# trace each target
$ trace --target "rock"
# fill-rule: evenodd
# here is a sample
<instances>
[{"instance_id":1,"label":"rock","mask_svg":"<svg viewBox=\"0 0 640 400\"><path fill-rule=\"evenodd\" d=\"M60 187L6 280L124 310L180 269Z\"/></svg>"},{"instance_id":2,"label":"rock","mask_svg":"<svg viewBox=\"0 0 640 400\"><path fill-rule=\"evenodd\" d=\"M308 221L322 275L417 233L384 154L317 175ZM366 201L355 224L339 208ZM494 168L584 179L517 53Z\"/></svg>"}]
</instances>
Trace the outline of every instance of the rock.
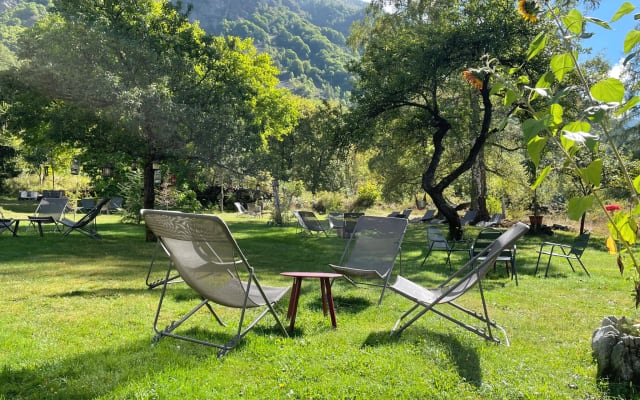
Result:
<instances>
[{"instance_id":1,"label":"rock","mask_svg":"<svg viewBox=\"0 0 640 400\"><path fill-rule=\"evenodd\" d=\"M639 386L640 383L640 337L632 336L626 334L618 329L618 323L622 323L624 319L619 320L614 317L607 317L603 319L601 327L595 330L592 336L592 350L598 366L598 377L608 379L615 382L629 382Z\"/></svg>"}]
</instances>

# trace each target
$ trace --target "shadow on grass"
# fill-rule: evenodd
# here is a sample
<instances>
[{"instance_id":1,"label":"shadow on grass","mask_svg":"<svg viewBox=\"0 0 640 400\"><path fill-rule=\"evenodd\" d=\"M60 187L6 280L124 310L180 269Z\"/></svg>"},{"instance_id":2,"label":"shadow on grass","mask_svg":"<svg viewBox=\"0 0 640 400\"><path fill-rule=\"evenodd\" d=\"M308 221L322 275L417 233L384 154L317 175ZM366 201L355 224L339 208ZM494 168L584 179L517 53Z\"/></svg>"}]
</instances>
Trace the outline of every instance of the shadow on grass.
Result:
<instances>
[{"instance_id":1,"label":"shadow on grass","mask_svg":"<svg viewBox=\"0 0 640 400\"><path fill-rule=\"evenodd\" d=\"M472 385L476 387L480 387L482 383L482 376L481 372L480 359L476 351L470 346L465 345L459 341L455 334L444 334L431 332L421 329L418 335L413 334L412 337L416 338L414 346L421 347L428 346L432 349L435 347L441 348L452 362L459 376ZM390 331L371 332L363 343L361 347L371 347L389 345L394 345L404 341L400 335L391 335Z\"/></svg>"}]
</instances>

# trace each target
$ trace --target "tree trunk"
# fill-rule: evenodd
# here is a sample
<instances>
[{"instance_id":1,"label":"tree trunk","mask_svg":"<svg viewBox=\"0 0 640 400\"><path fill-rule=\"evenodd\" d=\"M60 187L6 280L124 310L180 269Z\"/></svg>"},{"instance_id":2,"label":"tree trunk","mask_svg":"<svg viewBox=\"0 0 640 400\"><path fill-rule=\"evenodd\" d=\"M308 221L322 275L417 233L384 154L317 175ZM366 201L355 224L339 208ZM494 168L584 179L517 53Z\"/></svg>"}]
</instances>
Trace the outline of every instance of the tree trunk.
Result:
<instances>
[{"instance_id":1,"label":"tree trunk","mask_svg":"<svg viewBox=\"0 0 640 400\"><path fill-rule=\"evenodd\" d=\"M153 167L153 159L146 161L144 165L143 190L143 208L148 209L154 209L155 199L154 172ZM156 241L156 237L153 234L150 229L146 228L146 241L151 242Z\"/></svg>"},{"instance_id":2,"label":"tree trunk","mask_svg":"<svg viewBox=\"0 0 640 400\"><path fill-rule=\"evenodd\" d=\"M478 214L476 220L482 221L487 220L490 218L486 202L487 191L486 174L486 170L484 160L484 149L481 149L474 161L471 171L471 204L470 209L478 211Z\"/></svg>"}]
</instances>

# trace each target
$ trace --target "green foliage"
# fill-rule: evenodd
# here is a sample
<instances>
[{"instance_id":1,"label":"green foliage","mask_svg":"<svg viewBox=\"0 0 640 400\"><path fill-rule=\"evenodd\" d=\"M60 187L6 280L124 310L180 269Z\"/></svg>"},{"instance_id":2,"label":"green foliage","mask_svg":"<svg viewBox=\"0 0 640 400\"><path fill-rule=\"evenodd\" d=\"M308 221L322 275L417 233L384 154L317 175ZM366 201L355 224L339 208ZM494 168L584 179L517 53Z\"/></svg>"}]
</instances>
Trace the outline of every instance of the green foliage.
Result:
<instances>
[{"instance_id":1,"label":"green foliage","mask_svg":"<svg viewBox=\"0 0 640 400\"><path fill-rule=\"evenodd\" d=\"M204 30L211 34L220 35L232 35L244 38L252 38L257 46L270 55L280 71L279 79L297 95L312 98L340 98L345 96L352 88L351 77L345 67L354 57L352 51L347 47L345 38L352 23L362 17L365 3L318 0L291 1L284 5L273 2L251 2L238 8L236 0L224 0L215 6L194 4L190 17L194 21L199 20Z\"/></svg>"},{"instance_id":2,"label":"green foliage","mask_svg":"<svg viewBox=\"0 0 640 400\"><path fill-rule=\"evenodd\" d=\"M363 211L373 206L380 198L382 193L380 188L375 182L367 181L362 185L358 187L356 199L354 201L351 205L351 211Z\"/></svg>"},{"instance_id":3,"label":"green foliage","mask_svg":"<svg viewBox=\"0 0 640 400\"><path fill-rule=\"evenodd\" d=\"M142 195L144 183L143 182L143 176L136 171L130 171L125 174L125 179L118 184L118 188L123 198L123 203L124 212L122 216L122 221L140 223L140 210L144 208Z\"/></svg>"},{"instance_id":4,"label":"green foliage","mask_svg":"<svg viewBox=\"0 0 640 400\"><path fill-rule=\"evenodd\" d=\"M558 7L550 1L542 1L545 17L556 24L545 34L547 41L537 37L530 46L528 60L540 55L549 39L558 35L563 39L563 49L555 50L548 67L551 75L547 74L543 82L538 82L535 88L511 86L510 91L521 94L520 105L527 119L522 124L529 154L533 164L538 168L544 151L553 145L557 151L562 170L572 176L581 188L581 192L567 201L568 217L576 221L595 206L606 211L607 203L603 183L607 182L607 169L613 169L611 176L622 182L631 198L631 212L622 210L604 214L608 217L611 237L619 242L620 249L611 243L610 251L618 254L618 266L622 273L627 266L633 268L636 305L640 304L640 263L637 258L637 250L631 246L637 242L637 219L640 214L640 200L635 182L639 177L631 174L631 170L616 143L612 134L616 126L614 118L634 107L640 100L637 96L625 97L625 84L617 78L595 76L596 80L586 75L586 69L579 64L576 50L583 35L590 36L586 29L591 22L610 29L609 25L584 16L577 10ZM636 49L640 43L638 32L634 30L627 35L624 41L624 51L629 54ZM634 11L635 7L625 2L616 13L612 22ZM532 187L537 187L546 177L552 166L546 166ZM514 76L520 74L520 69L512 69L508 79L514 83ZM627 61L635 57L633 53L627 57Z\"/></svg>"}]
</instances>

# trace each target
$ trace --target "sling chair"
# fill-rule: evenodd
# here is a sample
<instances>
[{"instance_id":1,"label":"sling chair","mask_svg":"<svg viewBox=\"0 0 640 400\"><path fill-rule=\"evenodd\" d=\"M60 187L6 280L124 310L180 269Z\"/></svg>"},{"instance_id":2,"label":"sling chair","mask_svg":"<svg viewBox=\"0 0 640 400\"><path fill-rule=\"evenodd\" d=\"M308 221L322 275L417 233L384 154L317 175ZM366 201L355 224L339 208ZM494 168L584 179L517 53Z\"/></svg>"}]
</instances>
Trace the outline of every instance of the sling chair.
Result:
<instances>
[{"instance_id":1,"label":"sling chair","mask_svg":"<svg viewBox=\"0 0 640 400\"><path fill-rule=\"evenodd\" d=\"M5 230L9 230L11 233L15 235L16 231L16 227L14 226L16 221L13 219L9 219L5 218L1 211L0 214L0 233L1 233Z\"/></svg>"},{"instance_id":2,"label":"sling chair","mask_svg":"<svg viewBox=\"0 0 640 400\"><path fill-rule=\"evenodd\" d=\"M382 286L382 291L377 305L381 303L385 290L388 285L396 259L400 251L403 238L409 221L403 218L368 216L362 216L358 218L353 232L349 238L338 264L329 264L330 268L339 273L343 274L348 281L355 285L359 284ZM382 284L376 284L362 281L362 279L369 279L382 280Z\"/></svg>"},{"instance_id":3,"label":"sling chair","mask_svg":"<svg viewBox=\"0 0 640 400\"><path fill-rule=\"evenodd\" d=\"M218 348L218 357L222 356L235 347L241 340L267 313L271 313L284 335L288 337L287 331L272 306L287 293L289 288L262 286L255 275L254 270L245 257L224 221L217 216L166 211L143 209L141 214L147 226L160 241L171 259L162 286L162 290L153 324L156 341L166 336ZM205 306L221 326L225 326L213 308L214 304L240 310L239 322L236 332L225 344L199 338L185 329L183 333L175 333L192 315ZM157 328L162 314L169 314L172 307L167 310L162 310L173 268L177 271L186 284L203 299L189 311L177 319L171 319L171 323L164 329ZM252 308L260 310L257 316L246 325L247 310Z\"/></svg>"},{"instance_id":4,"label":"sling chair","mask_svg":"<svg viewBox=\"0 0 640 400\"><path fill-rule=\"evenodd\" d=\"M398 335L427 312L431 311L483 338L499 344L501 340L493 335L492 328L499 330L503 333L507 346L509 342L504 329L489 319L488 312L481 281L498 256L506 249L511 247L522 236L529 230L528 225L518 222L500 236L492 243L480 252L437 287L433 289L429 289L398 275L396 282L388 288L415 303L410 309L400 316L391 331L391 335ZM478 286L483 309L483 314L472 311L453 302L466 293L477 284ZM439 309L440 305L449 305L469 316L477 319L487 326L482 329L471 325L450 315ZM406 318L410 319L404 322Z\"/></svg>"},{"instance_id":5,"label":"sling chair","mask_svg":"<svg viewBox=\"0 0 640 400\"><path fill-rule=\"evenodd\" d=\"M101 238L97 231L96 217L100 214L102 208L109 202L109 198L104 198L97 202L96 206L79 220L75 221L69 219L63 218L59 221L61 224L67 228L62 235L65 236L69 235L72 231L78 231L92 238L97 239Z\"/></svg>"},{"instance_id":6,"label":"sling chair","mask_svg":"<svg viewBox=\"0 0 640 400\"><path fill-rule=\"evenodd\" d=\"M312 236L314 232L318 235L323 232L325 236L329 236L328 235L324 227L313 212L309 211L296 210L292 212L296 218L298 223L298 227L302 229L302 233L307 232Z\"/></svg>"},{"instance_id":7,"label":"sling chair","mask_svg":"<svg viewBox=\"0 0 640 400\"><path fill-rule=\"evenodd\" d=\"M63 218L68 206L69 199L65 197L51 197L53 198L43 197L39 203L35 211L33 216L28 216L28 219L33 219L33 221L37 220L40 224L45 223L54 224L54 231L60 231L59 223ZM30 226L35 227L35 223L36 222L31 222Z\"/></svg>"}]
</instances>

